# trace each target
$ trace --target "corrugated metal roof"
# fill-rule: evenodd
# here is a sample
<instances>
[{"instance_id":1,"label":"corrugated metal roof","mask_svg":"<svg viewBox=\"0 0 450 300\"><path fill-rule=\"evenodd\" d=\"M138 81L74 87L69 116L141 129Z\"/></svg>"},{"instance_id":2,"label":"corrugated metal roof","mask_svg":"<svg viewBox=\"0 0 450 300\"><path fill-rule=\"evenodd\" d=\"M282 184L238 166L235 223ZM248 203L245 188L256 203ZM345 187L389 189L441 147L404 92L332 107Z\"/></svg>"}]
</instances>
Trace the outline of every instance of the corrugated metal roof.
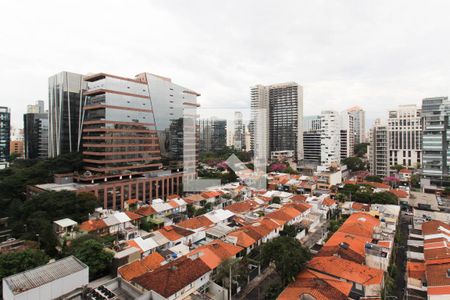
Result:
<instances>
[{"instance_id":1,"label":"corrugated metal roof","mask_svg":"<svg viewBox=\"0 0 450 300\"><path fill-rule=\"evenodd\" d=\"M13 275L3 279L14 294L19 294L23 292L43 285L53 281L88 268L86 265L73 256L70 256L57 261L37 268Z\"/></svg>"}]
</instances>

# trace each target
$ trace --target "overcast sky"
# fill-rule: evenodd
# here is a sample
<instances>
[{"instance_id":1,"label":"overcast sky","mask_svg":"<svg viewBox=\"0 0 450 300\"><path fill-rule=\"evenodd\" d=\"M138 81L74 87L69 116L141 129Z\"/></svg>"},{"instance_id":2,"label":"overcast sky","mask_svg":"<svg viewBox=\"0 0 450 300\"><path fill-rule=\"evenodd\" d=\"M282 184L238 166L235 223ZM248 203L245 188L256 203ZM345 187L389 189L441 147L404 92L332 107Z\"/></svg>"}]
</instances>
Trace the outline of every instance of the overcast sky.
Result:
<instances>
[{"instance_id":1,"label":"overcast sky","mask_svg":"<svg viewBox=\"0 0 450 300\"><path fill-rule=\"evenodd\" d=\"M249 87L255 84L268 84L295 80L304 87L304 115L316 114L325 109L343 110L354 105L361 105L367 112L368 126L377 117L385 117L387 110L402 104L419 104L424 97L449 95L450 82L450 1L260 1L197 1L193 0L173 1L80 1L10 1L0 1L0 104L11 107L14 125L22 127L22 117L27 105L38 99L47 100L48 77L63 70L81 73L104 72L130 77L145 71L169 77L175 82L202 93L199 100L203 108L245 109L249 107Z\"/></svg>"}]
</instances>

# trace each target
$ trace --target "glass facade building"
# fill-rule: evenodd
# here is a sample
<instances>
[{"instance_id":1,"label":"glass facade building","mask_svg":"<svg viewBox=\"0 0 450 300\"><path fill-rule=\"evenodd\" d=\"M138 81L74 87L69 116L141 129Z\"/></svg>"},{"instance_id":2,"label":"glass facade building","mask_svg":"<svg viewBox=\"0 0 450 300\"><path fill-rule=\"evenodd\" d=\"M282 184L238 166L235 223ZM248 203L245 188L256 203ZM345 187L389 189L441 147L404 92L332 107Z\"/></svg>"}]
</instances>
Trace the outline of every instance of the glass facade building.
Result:
<instances>
[{"instance_id":1,"label":"glass facade building","mask_svg":"<svg viewBox=\"0 0 450 300\"><path fill-rule=\"evenodd\" d=\"M215 152L220 151L225 149L226 143L226 120L212 118L210 119L203 119L199 120L200 149L200 153Z\"/></svg>"},{"instance_id":2,"label":"glass facade building","mask_svg":"<svg viewBox=\"0 0 450 300\"><path fill-rule=\"evenodd\" d=\"M79 74L67 72L61 72L49 78L49 124L48 153L49 157L55 157L62 154L72 152L76 152L80 150L81 134L81 118L82 106L84 102L83 95L83 91L86 87L86 83L83 80L83 76Z\"/></svg>"},{"instance_id":3,"label":"glass facade building","mask_svg":"<svg viewBox=\"0 0 450 300\"><path fill-rule=\"evenodd\" d=\"M422 124L423 128L422 149L423 162L422 164L421 183L423 188L432 190L443 186L447 187L450 186L449 172L450 160L450 132L449 128L450 104L447 97L423 98L422 107Z\"/></svg>"},{"instance_id":4,"label":"glass facade building","mask_svg":"<svg viewBox=\"0 0 450 300\"><path fill-rule=\"evenodd\" d=\"M24 115L24 142L25 158L29 159L46 158L48 157L48 129L49 125L47 113L28 113Z\"/></svg>"},{"instance_id":5,"label":"glass facade building","mask_svg":"<svg viewBox=\"0 0 450 300\"><path fill-rule=\"evenodd\" d=\"M10 125L11 118L10 111L8 107L0 107L0 162L3 162L9 160L10 152L10 139L11 123Z\"/></svg>"}]
</instances>

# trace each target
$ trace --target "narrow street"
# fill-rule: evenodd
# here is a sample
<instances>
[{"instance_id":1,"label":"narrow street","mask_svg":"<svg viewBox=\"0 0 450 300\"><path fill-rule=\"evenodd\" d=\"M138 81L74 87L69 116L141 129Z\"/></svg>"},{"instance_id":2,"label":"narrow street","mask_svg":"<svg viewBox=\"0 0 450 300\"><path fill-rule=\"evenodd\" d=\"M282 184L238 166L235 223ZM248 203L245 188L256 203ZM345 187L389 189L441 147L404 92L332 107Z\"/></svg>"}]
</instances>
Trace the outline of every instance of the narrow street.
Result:
<instances>
[{"instance_id":1,"label":"narrow street","mask_svg":"<svg viewBox=\"0 0 450 300\"><path fill-rule=\"evenodd\" d=\"M402 211L401 213L399 223L400 236L400 240L398 241L396 259L397 275L395 279L395 290L394 295L399 299L403 299L405 291L406 286L405 277L407 257L407 241L409 232L408 227L411 221L411 217L406 215Z\"/></svg>"}]
</instances>

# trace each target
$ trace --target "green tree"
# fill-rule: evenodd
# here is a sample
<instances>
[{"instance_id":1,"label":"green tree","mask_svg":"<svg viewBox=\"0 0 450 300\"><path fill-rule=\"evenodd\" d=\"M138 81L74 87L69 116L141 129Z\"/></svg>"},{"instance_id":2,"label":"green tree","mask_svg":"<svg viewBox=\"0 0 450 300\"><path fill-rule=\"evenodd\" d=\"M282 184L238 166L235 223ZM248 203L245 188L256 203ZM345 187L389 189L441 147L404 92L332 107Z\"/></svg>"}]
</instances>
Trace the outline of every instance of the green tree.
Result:
<instances>
[{"instance_id":1,"label":"green tree","mask_svg":"<svg viewBox=\"0 0 450 300\"><path fill-rule=\"evenodd\" d=\"M420 175L418 174L413 174L411 177L411 187L416 188L420 188Z\"/></svg>"},{"instance_id":2,"label":"green tree","mask_svg":"<svg viewBox=\"0 0 450 300\"><path fill-rule=\"evenodd\" d=\"M355 145L354 150L355 155L359 157L363 157L367 152L367 148L369 144L370 143L360 143Z\"/></svg>"},{"instance_id":3,"label":"green tree","mask_svg":"<svg viewBox=\"0 0 450 300\"><path fill-rule=\"evenodd\" d=\"M294 238L287 236L281 236L263 244L261 252L261 261L263 265L271 262L275 264L276 270L280 276L284 286L293 281L298 273L305 268L306 264L311 258L311 254L308 249L304 247Z\"/></svg>"},{"instance_id":4,"label":"green tree","mask_svg":"<svg viewBox=\"0 0 450 300\"><path fill-rule=\"evenodd\" d=\"M98 278L105 275L109 272L111 265L113 254L105 250L102 244L98 241L94 239L83 240L81 243L75 243L71 248L70 252L88 266L89 266L89 276L91 280Z\"/></svg>"},{"instance_id":5,"label":"green tree","mask_svg":"<svg viewBox=\"0 0 450 300\"><path fill-rule=\"evenodd\" d=\"M366 175L365 180L371 182L375 182L382 183L383 181L381 177L379 176L373 175L369 175L371 176L367 176Z\"/></svg>"},{"instance_id":6,"label":"green tree","mask_svg":"<svg viewBox=\"0 0 450 300\"><path fill-rule=\"evenodd\" d=\"M296 237L298 233L302 231L303 229L303 227L302 226L298 224L293 224L295 225L285 225L282 231L280 231L280 234L281 236Z\"/></svg>"},{"instance_id":7,"label":"green tree","mask_svg":"<svg viewBox=\"0 0 450 300\"><path fill-rule=\"evenodd\" d=\"M281 198L277 196L275 196L274 198L273 196L272 203L279 204L281 203Z\"/></svg>"},{"instance_id":8,"label":"green tree","mask_svg":"<svg viewBox=\"0 0 450 300\"><path fill-rule=\"evenodd\" d=\"M402 169L406 168L402 165L396 164L390 168L396 170L397 173Z\"/></svg>"},{"instance_id":9,"label":"green tree","mask_svg":"<svg viewBox=\"0 0 450 300\"><path fill-rule=\"evenodd\" d=\"M284 288L281 282L277 281L273 283L269 285L269 286L265 292L264 299L267 300L275 300L283 290Z\"/></svg>"},{"instance_id":10,"label":"green tree","mask_svg":"<svg viewBox=\"0 0 450 300\"><path fill-rule=\"evenodd\" d=\"M0 279L11 275L31 269L38 267L47 263L49 259L42 251L34 249L29 249L19 252L12 252L0 255Z\"/></svg>"},{"instance_id":11,"label":"green tree","mask_svg":"<svg viewBox=\"0 0 450 300\"><path fill-rule=\"evenodd\" d=\"M344 164L353 172L357 171L366 170L366 165L362 159L358 157L347 157L349 158L345 158L342 162Z\"/></svg>"}]
</instances>

